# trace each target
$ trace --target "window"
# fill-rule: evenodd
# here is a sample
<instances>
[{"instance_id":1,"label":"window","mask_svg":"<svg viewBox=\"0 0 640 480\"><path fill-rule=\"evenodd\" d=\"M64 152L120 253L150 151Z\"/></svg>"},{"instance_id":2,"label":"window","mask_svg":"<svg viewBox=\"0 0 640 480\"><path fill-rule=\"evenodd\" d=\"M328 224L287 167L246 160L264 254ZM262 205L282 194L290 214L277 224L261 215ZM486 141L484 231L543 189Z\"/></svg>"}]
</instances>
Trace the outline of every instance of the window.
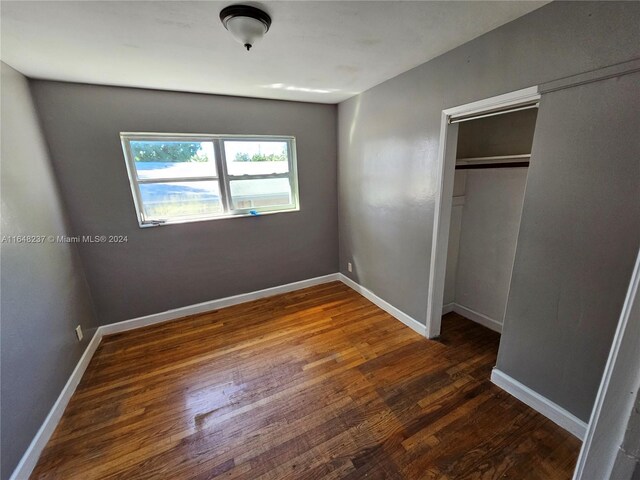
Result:
<instances>
[{"instance_id":1,"label":"window","mask_svg":"<svg viewBox=\"0 0 640 480\"><path fill-rule=\"evenodd\" d=\"M135 205L141 227L210 219L299 210L298 198L295 147L295 139L291 137L259 136L187 135L122 133L121 138Z\"/></svg>"}]
</instances>

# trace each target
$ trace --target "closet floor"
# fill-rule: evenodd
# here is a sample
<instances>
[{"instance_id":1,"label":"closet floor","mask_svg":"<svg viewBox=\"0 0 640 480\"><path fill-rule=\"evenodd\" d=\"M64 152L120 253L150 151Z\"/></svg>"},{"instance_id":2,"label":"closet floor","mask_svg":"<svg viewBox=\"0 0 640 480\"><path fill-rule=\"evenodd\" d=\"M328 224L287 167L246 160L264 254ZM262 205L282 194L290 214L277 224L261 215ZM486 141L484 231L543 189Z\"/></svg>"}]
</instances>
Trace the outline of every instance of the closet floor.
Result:
<instances>
[{"instance_id":1,"label":"closet floor","mask_svg":"<svg viewBox=\"0 0 640 480\"><path fill-rule=\"evenodd\" d=\"M223 478L264 479L348 478L353 479L570 479L581 442L488 381L496 357L499 335L456 314L445 315L440 341L426 340L343 284L335 282L104 338L33 473L31 478L98 479L200 479Z\"/></svg>"}]
</instances>

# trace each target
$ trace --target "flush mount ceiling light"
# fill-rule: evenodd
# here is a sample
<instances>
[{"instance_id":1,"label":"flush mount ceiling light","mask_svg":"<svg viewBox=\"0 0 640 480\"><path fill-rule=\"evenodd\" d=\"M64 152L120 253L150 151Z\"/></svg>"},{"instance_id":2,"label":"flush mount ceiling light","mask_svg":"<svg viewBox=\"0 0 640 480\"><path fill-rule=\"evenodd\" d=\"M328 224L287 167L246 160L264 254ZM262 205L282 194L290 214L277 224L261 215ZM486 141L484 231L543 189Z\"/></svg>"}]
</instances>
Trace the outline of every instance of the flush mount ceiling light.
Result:
<instances>
[{"instance_id":1,"label":"flush mount ceiling light","mask_svg":"<svg viewBox=\"0 0 640 480\"><path fill-rule=\"evenodd\" d=\"M269 30L271 23L271 18L267 13L255 7L244 5L234 5L224 8L220 13L220 18L224 26L232 35L235 39L243 45L249 51L255 42L262 38Z\"/></svg>"}]
</instances>

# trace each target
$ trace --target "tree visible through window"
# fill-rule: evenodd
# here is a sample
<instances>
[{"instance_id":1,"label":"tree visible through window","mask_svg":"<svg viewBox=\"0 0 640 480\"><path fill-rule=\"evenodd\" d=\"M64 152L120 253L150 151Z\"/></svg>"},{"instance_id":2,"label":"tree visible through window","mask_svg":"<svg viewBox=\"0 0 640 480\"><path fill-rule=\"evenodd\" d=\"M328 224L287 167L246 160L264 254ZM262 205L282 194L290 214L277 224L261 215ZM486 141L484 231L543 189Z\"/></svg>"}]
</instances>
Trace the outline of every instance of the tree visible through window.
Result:
<instances>
[{"instance_id":1,"label":"tree visible through window","mask_svg":"<svg viewBox=\"0 0 640 480\"><path fill-rule=\"evenodd\" d=\"M269 153L271 154L257 153L251 155L245 152L237 152L233 161L238 162L259 162L268 161L273 162L278 161L283 162L287 161L286 147L283 147L281 153Z\"/></svg>"},{"instance_id":2,"label":"tree visible through window","mask_svg":"<svg viewBox=\"0 0 640 480\"><path fill-rule=\"evenodd\" d=\"M207 162L208 158L204 151L201 143L173 142L131 142L132 153L136 162Z\"/></svg>"}]
</instances>

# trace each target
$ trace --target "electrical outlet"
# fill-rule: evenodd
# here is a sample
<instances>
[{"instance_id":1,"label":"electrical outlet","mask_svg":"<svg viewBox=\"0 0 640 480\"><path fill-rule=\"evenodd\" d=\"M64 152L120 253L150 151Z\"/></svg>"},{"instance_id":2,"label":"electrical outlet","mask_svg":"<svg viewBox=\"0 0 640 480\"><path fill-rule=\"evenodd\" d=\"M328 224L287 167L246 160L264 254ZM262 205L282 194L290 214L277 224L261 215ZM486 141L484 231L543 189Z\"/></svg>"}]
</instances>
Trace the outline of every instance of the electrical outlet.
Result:
<instances>
[{"instance_id":1,"label":"electrical outlet","mask_svg":"<svg viewBox=\"0 0 640 480\"><path fill-rule=\"evenodd\" d=\"M77 337L78 341L82 341L83 337L82 327L79 324L75 329L75 333Z\"/></svg>"},{"instance_id":2,"label":"electrical outlet","mask_svg":"<svg viewBox=\"0 0 640 480\"><path fill-rule=\"evenodd\" d=\"M351 272L353 271L353 267L351 262L348 262L348 271Z\"/></svg>"}]
</instances>

